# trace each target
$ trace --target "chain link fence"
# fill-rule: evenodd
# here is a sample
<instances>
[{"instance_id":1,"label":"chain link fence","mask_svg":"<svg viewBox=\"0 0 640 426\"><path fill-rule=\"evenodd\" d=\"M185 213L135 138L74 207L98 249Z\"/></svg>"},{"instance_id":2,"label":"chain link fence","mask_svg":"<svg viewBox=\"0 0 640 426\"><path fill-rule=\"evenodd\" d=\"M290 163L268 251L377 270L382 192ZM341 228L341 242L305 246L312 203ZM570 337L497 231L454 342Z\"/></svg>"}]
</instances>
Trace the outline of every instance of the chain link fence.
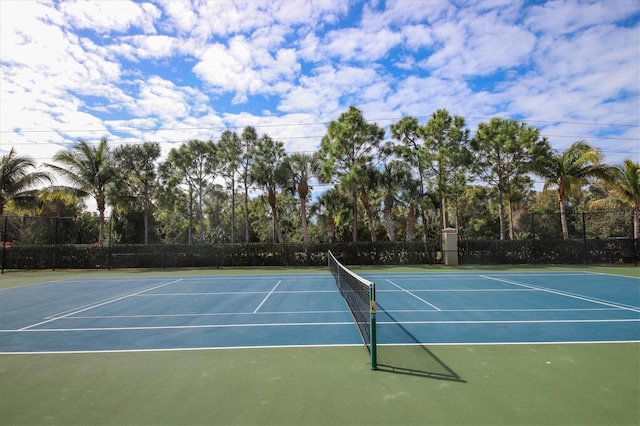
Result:
<instances>
[{"instance_id":1,"label":"chain link fence","mask_svg":"<svg viewBox=\"0 0 640 426\"><path fill-rule=\"evenodd\" d=\"M568 213L566 217L569 240L629 238L633 238L633 211L594 211L575 213ZM527 238L541 240L554 240L562 238L561 216L557 213L530 213L529 217L530 229Z\"/></svg>"},{"instance_id":2,"label":"chain link fence","mask_svg":"<svg viewBox=\"0 0 640 426\"><path fill-rule=\"evenodd\" d=\"M0 270L48 269L191 268L207 268L261 266L323 266L327 264L326 253L329 249L347 265L410 265L443 263L440 239L431 239L427 241L399 242L320 243L307 245L300 243L270 244L118 244L113 241L109 221L104 226L104 239L99 242L100 228L99 218L89 215L79 217L59 218L0 216ZM639 241L633 238L633 213L626 212L589 212L568 215L569 239L562 239L559 214L530 214L530 231L515 240L460 240L458 250L460 264L585 264L639 263Z\"/></svg>"},{"instance_id":3,"label":"chain link fence","mask_svg":"<svg viewBox=\"0 0 640 426\"><path fill-rule=\"evenodd\" d=\"M634 239L633 211L602 211L571 213L566 215L568 239L562 239L561 215L557 213L529 213L529 231L521 233L520 238L515 240L462 241L459 248L461 264L589 264L638 263L638 240Z\"/></svg>"}]
</instances>

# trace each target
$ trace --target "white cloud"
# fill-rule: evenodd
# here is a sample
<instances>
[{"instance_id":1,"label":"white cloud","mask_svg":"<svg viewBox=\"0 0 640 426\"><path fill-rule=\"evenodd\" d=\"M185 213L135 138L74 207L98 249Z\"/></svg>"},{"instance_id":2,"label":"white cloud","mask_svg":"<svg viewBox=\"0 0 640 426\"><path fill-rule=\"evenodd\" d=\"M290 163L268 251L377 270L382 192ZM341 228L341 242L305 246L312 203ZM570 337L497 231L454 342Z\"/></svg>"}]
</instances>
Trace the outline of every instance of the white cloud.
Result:
<instances>
[{"instance_id":1,"label":"white cloud","mask_svg":"<svg viewBox=\"0 0 640 426\"><path fill-rule=\"evenodd\" d=\"M428 115L440 108L446 109L453 115L490 117L502 113L496 105L500 105L502 101L500 95L493 94L486 92L478 92L474 93L464 81L437 78L432 76L424 78L410 77L399 83L394 91L388 98L388 103L402 115L408 115L421 116Z\"/></svg>"},{"instance_id":2,"label":"white cloud","mask_svg":"<svg viewBox=\"0 0 640 426\"><path fill-rule=\"evenodd\" d=\"M568 84L576 84L576 79L589 79L598 78L597 84L586 85L585 89L596 92L601 92L604 88L609 93L601 93L604 97L615 95L615 91L625 88L636 91L640 89L639 68L638 60L640 40L640 27L622 29L607 25L591 27L578 35L567 37L545 37L535 53L534 58L539 68L550 78L554 80L563 80ZM617 75L617 80L607 76L611 74ZM614 88L613 93L605 88ZM612 49L613 44L616 48Z\"/></svg>"},{"instance_id":3,"label":"white cloud","mask_svg":"<svg viewBox=\"0 0 640 426\"><path fill-rule=\"evenodd\" d=\"M161 0L156 0L162 7L162 17L158 23L160 27L167 31L171 31L173 28L177 30L179 34L186 34L191 32L198 23L199 19L197 14L194 10L191 2L187 1Z\"/></svg>"},{"instance_id":4,"label":"white cloud","mask_svg":"<svg viewBox=\"0 0 640 426\"><path fill-rule=\"evenodd\" d=\"M135 108L132 112L141 117L150 116L159 116L164 121L168 119L174 120L184 118L188 116L189 110L184 93L180 93L172 82L153 76L140 84L140 89L138 95L135 100Z\"/></svg>"},{"instance_id":5,"label":"white cloud","mask_svg":"<svg viewBox=\"0 0 640 426\"><path fill-rule=\"evenodd\" d=\"M319 47L321 42L320 38L313 32L308 32L303 38L299 40L297 44L298 54L301 59L311 62L318 62L326 59L320 51Z\"/></svg>"},{"instance_id":6,"label":"white cloud","mask_svg":"<svg viewBox=\"0 0 640 426\"><path fill-rule=\"evenodd\" d=\"M361 98L363 102L380 101L385 100L387 96L391 93L391 89L387 83L382 81L379 81L374 83L363 88Z\"/></svg>"},{"instance_id":7,"label":"white cloud","mask_svg":"<svg viewBox=\"0 0 640 426\"><path fill-rule=\"evenodd\" d=\"M390 26L403 26L409 24L431 23L438 20L451 16L455 9L453 5L446 1L438 0L428 1L402 0L386 1L384 11L380 12L369 6L365 6L363 12L362 25L372 30L383 28Z\"/></svg>"},{"instance_id":8,"label":"white cloud","mask_svg":"<svg viewBox=\"0 0 640 426\"><path fill-rule=\"evenodd\" d=\"M61 3L59 7L69 25L75 28L89 29L98 32L106 33L112 31L124 32L131 27L137 27L148 33L155 33L154 22L160 15L160 11L153 5L149 3L140 4L132 1L121 0L117 1L97 0L92 1L68 2Z\"/></svg>"},{"instance_id":9,"label":"white cloud","mask_svg":"<svg viewBox=\"0 0 640 426\"><path fill-rule=\"evenodd\" d=\"M401 31L404 38L404 47L413 50L424 47L432 46L433 42L432 31L430 27L426 25L409 25L402 27Z\"/></svg>"},{"instance_id":10,"label":"white cloud","mask_svg":"<svg viewBox=\"0 0 640 426\"><path fill-rule=\"evenodd\" d=\"M302 25L314 28L320 27L324 24L332 24L337 22L339 18L347 13L349 7L348 3L340 0L315 0L295 1L281 0L279 1L272 1L267 3L271 13L277 22L287 25Z\"/></svg>"},{"instance_id":11,"label":"white cloud","mask_svg":"<svg viewBox=\"0 0 640 426\"><path fill-rule=\"evenodd\" d=\"M226 124L232 127L237 133L241 133L245 126L254 126L259 134L267 133L274 139L282 141L287 152L305 152L310 153L316 151L319 147L320 141L326 130L326 125L322 122L318 122L317 116L312 113L300 113L286 114L278 116L266 115L258 117L252 114L246 113L241 113L237 114L225 114L224 119Z\"/></svg>"},{"instance_id":12,"label":"white cloud","mask_svg":"<svg viewBox=\"0 0 640 426\"><path fill-rule=\"evenodd\" d=\"M361 91L380 81L376 70L347 66L338 68L328 65L316 68L313 75L301 78L299 83L283 96L282 100L278 106L278 110L285 112L303 111L316 114L322 120L330 120L336 118L341 107L356 104L361 98Z\"/></svg>"},{"instance_id":13,"label":"white cloud","mask_svg":"<svg viewBox=\"0 0 640 426\"><path fill-rule=\"evenodd\" d=\"M237 36L230 40L228 47L218 43L209 46L200 58L200 62L194 66L193 71L218 92L236 92L236 102L246 101L247 94L280 92L289 86L278 83L280 79L287 81L295 77L300 69L295 50L285 48L279 49L273 54L265 48L260 46L264 39L258 37L257 46L253 41L241 36Z\"/></svg>"},{"instance_id":14,"label":"white cloud","mask_svg":"<svg viewBox=\"0 0 640 426\"><path fill-rule=\"evenodd\" d=\"M501 69L527 64L528 57L535 44L535 39L534 35L513 24L502 22L500 16L493 12L478 16L465 11L461 20L456 22L446 21L433 27L434 38L437 42L440 48L422 64L435 75L453 77L473 75L478 76L488 75Z\"/></svg>"},{"instance_id":15,"label":"white cloud","mask_svg":"<svg viewBox=\"0 0 640 426\"><path fill-rule=\"evenodd\" d=\"M120 90L112 85L120 76L120 65L109 60L105 50L96 46L93 42L66 31L57 23L62 19L55 9L36 3L10 2L8 6L2 5L2 23L1 46L3 66L2 81L2 109L0 113L2 128L18 128L28 131L45 128L56 129L63 134L70 129L79 130L82 136L92 132L87 129L104 132L105 128L97 117L79 110L83 103L74 95L78 93L100 96L107 94L119 94ZM29 133L28 138L40 139L40 135ZM57 140L50 133L45 136Z\"/></svg>"},{"instance_id":16,"label":"white cloud","mask_svg":"<svg viewBox=\"0 0 640 426\"><path fill-rule=\"evenodd\" d=\"M607 24L592 26L577 34L550 34L540 37L532 54L535 68L526 75L505 85L505 93L510 101L510 112L523 115L533 120L615 124L637 123L640 112L638 97L640 90L640 53L638 49L640 42L640 34L637 23L635 28L622 28ZM555 135L565 135L569 137L556 137L555 144L564 148L581 136L588 138L602 131L622 132L620 128L601 126L592 126L586 129L565 126L551 131ZM638 148L637 141L618 141L621 152L625 143L632 143ZM616 158L614 152L607 155Z\"/></svg>"},{"instance_id":17,"label":"white cloud","mask_svg":"<svg viewBox=\"0 0 640 426\"><path fill-rule=\"evenodd\" d=\"M571 142L574 133L607 147L609 151L631 152L638 139L638 128L549 125L546 121L638 124L640 87L640 35L638 2L623 0L577 2L570 0L531 4L523 1L473 0L464 3L435 0L366 1L355 4L339 0L219 1L204 2L159 0L153 4L124 1L59 2L47 3L0 0L0 101L1 151L7 143L36 150L42 157L79 137L96 141L106 132L114 143L148 140L162 141L163 152L191 138L214 139L224 126L264 125L270 135L283 138L289 150L314 150L324 126L284 126L288 123L323 123L335 119L352 104L364 110L366 119L387 119L407 114L426 117L439 108L470 117L469 126L475 126L480 117L515 116L530 120L550 134L563 135L552 140L559 147ZM624 139L596 139L602 130Z\"/></svg>"},{"instance_id":18,"label":"white cloud","mask_svg":"<svg viewBox=\"0 0 640 426\"><path fill-rule=\"evenodd\" d=\"M163 3L171 21L176 23L183 32L190 32L204 40L252 32L256 29L267 27L274 24L287 26L294 30L299 26L310 28L320 28L324 25L337 22L338 18L348 12L348 3L339 0L297 1L286 0L272 1L248 1L242 2L220 1L200 2L193 9L188 5L176 5L171 3L184 3L171 0L164 0Z\"/></svg>"},{"instance_id":19,"label":"white cloud","mask_svg":"<svg viewBox=\"0 0 640 426\"><path fill-rule=\"evenodd\" d=\"M402 35L389 29L384 29L374 32L369 32L356 28L350 28L332 31L326 36L327 44L322 47L323 54L330 56L337 56L346 61L360 61L367 62L376 61L386 56L390 49L394 48L402 42Z\"/></svg>"},{"instance_id":20,"label":"white cloud","mask_svg":"<svg viewBox=\"0 0 640 426\"><path fill-rule=\"evenodd\" d=\"M50 16L55 15L55 11L45 6L35 3L30 11L31 2L11 2L5 5L3 1L2 8L0 34L0 46L2 53L2 60L12 65L28 65L32 67L46 66L52 61L59 60L66 52L69 42L67 34L57 25L44 22Z\"/></svg>"},{"instance_id":21,"label":"white cloud","mask_svg":"<svg viewBox=\"0 0 640 426\"><path fill-rule=\"evenodd\" d=\"M114 48L113 54L125 54L130 60L147 59L153 59L171 57L180 47L180 40L176 38L165 35L153 35L149 36L139 35L134 36L128 36L119 38L121 44Z\"/></svg>"},{"instance_id":22,"label":"white cloud","mask_svg":"<svg viewBox=\"0 0 640 426\"><path fill-rule=\"evenodd\" d=\"M550 2L537 6L531 7L527 14L526 22L533 30L547 34L567 34L596 25L610 24L622 19L626 19L638 13L638 3L630 0L586 1L569 0Z\"/></svg>"},{"instance_id":23,"label":"white cloud","mask_svg":"<svg viewBox=\"0 0 640 426\"><path fill-rule=\"evenodd\" d=\"M194 66L193 71L205 82L212 86L216 91L223 92L239 92L244 95L248 92L256 91L263 85L256 72L250 68L251 57L248 45L243 38L236 39L231 42L232 48L228 48L221 44L215 44L208 47L201 57L199 63Z\"/></svg>"}]
</instances>

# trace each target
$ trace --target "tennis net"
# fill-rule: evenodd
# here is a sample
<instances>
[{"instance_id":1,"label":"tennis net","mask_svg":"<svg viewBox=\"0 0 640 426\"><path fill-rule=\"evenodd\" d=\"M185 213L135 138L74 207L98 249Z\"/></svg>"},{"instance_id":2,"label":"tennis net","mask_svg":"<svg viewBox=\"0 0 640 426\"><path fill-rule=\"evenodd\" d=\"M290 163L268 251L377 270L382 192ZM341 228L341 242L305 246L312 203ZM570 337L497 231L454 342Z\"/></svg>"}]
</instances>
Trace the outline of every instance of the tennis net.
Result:
<instances>
[{"instance_id":1,"label":"tennis net","mask_svg":"<svg viewBox=\"0 0 640 426\"><path fill-rule=\"evenodd\" d=\"M376 311L375 284L355 274L344 266L332 254L329 250L328 255L328 263L329 269L334 278L338 288L341 294L347 303L362 339L370 355L372 369L377 369L376 342Z\"/></svg>"}]
</instances>

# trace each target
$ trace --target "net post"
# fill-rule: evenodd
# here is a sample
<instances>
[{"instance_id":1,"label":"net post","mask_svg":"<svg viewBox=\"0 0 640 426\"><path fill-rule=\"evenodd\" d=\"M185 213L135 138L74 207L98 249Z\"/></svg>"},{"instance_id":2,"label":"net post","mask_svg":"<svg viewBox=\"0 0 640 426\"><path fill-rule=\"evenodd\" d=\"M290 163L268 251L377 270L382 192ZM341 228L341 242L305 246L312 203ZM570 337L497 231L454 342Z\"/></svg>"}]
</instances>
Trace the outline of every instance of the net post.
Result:
<instances>
[{"instance_id":1,"label":"net post","mask_svg":"<svg viewBox=\"0 0 640 426\"><path fill-rule=\"evenodd\" d=\"M372 371L377 369L377 347L376 324L376 314L377 308L376 303L375 288L375 284L372 283L369 289L370 307L370 347L371 367Z\"/></svg>"}]
</instances>

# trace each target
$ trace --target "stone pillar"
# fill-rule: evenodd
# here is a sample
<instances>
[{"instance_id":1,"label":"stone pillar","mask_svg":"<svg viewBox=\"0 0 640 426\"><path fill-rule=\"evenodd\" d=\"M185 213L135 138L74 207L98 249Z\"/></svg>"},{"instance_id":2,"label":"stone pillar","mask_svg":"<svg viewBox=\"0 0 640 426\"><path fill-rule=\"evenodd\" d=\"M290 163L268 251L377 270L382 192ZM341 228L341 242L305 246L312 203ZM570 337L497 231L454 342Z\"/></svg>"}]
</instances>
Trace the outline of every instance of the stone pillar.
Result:
<instances>
[{"instance_id":1,"label":"stone pillar","mask_svg":"<svg viewBox=\"0 0 640 426\"><path fill-rule=\"evenodd\" d=\"M441 231L442 239L442 249L444 264L447 266L458 266L458 236L457 238L458 231L453 228L446 228Z\"/></svg>"}]
</instances>

